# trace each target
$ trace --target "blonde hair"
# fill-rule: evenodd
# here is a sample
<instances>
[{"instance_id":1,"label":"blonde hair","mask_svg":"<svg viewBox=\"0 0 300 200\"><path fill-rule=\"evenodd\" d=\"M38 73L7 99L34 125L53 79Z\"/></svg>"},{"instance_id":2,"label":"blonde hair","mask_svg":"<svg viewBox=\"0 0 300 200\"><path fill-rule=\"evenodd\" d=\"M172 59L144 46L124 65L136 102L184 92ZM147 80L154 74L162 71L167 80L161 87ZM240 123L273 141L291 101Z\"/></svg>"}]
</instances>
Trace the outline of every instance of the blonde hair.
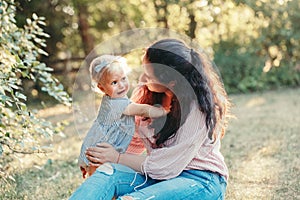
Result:
<instances>
[{"instance_id":1,"label":"blonde hair","mask_svg":"<svg viewBox=\"0 0 300 200\"><path fill-rule=\"evenodd\" d=\"M126 59L123 57L111 55L104 55L97 57L91 62L89 70L92 83L92 87L96 92L98 87L98 83L103 84L106 80L106 76L113 73L118 72L122 70L126 71L127 67Z\"/></svg>"}]
</instances>

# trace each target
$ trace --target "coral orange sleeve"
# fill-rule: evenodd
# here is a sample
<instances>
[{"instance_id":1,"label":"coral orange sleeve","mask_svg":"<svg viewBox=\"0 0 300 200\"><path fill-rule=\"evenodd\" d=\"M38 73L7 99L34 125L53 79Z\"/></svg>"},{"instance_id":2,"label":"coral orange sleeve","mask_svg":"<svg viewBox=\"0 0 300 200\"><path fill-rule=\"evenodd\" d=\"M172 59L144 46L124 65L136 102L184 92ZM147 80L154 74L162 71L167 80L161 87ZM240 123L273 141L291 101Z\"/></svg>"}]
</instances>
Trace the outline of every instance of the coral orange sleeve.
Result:
<instances>
[{"instance_id":1,"label":"coral orange sleeve","mask_svg":"<svg viewBox=\"0 0 300 200\"><path fill-rule=\"evenodd\" d=\"M133 137L127 149L126 153L137 154L141 154L145 152L146 150L146 149L143 142L140 138L137 132L135 132Z\"/></svg>"}]
</instances>

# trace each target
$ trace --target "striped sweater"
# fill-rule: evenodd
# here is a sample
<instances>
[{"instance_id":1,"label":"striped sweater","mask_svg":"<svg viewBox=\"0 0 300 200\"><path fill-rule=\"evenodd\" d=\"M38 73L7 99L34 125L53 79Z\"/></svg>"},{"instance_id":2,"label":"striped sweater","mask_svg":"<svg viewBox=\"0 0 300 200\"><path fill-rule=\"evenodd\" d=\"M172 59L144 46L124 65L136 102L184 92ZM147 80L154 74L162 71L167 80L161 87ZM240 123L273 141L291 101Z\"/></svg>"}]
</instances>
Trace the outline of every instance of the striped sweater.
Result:
<instances>
[{"instance_id":1,"label":"striped sweater","mask_svg":"<svg viewBox=\"0 0 300 200\"><path fill-rule=\"evenodd\" d=\"M199 110L198 106L195 102L191 104L191 110L185 122L179 129L175 137L168 140L164 143L164 147L160 148L151 148L155 142L153 135L153 129L149 128L148 129L149 121L136 120L136 129L141 139L142 139L147 150L147 155L146 159L142 165L142 172L154 179L169 179L177 176L184 170L194 169L203 170L207 170L218 173L223 176L228 180L228 170L224 161L224 158L220 152L220 137L213 143L207 136L207 129L205 123L205 115ZM126 152L141 152L142 146L139 140L135 137ZM216 129L216 131L220 131L221 123Z\"/></svg>"}]
</instances>

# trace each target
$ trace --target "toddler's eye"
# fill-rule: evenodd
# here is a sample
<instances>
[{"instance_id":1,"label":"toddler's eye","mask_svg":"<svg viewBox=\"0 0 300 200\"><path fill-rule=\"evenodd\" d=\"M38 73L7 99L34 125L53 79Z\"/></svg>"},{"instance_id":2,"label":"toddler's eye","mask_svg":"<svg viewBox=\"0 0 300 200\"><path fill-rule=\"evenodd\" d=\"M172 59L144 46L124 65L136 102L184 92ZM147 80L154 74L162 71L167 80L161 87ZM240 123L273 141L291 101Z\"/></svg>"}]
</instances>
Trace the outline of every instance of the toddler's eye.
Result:
<instances>
[{"instance_id":1,"label":"toddler's eye","mask_svg":"<svg viewBox=\"0 0 300 200\"><path fill-rule=\"evenodd\" d=\"M125 81L126 79L126 77L124 77L123 76L122 81Z\"/></svg>"},{"instance_id":2,"label":"toddler's eye","mask_svg":"<svg viewBox=\"0 0 300 200\"><path fill-rule=\"evenodd\" d=\"M114 81L110 84L112 85L116 85L117 83L117 81Z\"/></svg>"}]
</instances>

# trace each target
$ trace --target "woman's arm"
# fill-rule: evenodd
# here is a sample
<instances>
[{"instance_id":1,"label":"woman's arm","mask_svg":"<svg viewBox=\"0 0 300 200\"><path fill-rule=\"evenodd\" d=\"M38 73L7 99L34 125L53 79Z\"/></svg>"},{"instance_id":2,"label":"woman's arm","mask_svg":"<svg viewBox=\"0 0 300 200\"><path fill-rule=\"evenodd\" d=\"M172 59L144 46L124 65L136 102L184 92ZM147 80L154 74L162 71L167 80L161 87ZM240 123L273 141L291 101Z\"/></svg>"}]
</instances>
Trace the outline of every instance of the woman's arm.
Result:
<instances>
[{"instance_id":1,"label":"woman's arm","mask_svg":"<svg viewBox=\"0 0 300 200\"><path fill-rule=\"evenodd\" d=\"M162 107L157 107L146 104L144 104L132 103L128 105L124 111L123 114L132 116L135 115L145 117L156 118L161 117L167 115L168 112L170 112L166 110Z\"/></svg>"},{"instance_id":2,"label":"woman's arm","mask_svg":"<svg viewBox=\"0 0 300 200\"><path fill-rule=\"evenodd\" d=\"M97 167L106 162L119 163L127 166L135 170L136 171L141 172L141 166L144 161L145 161L146 157L145 155L139 155L131 154L127 153L121 154L115 150L113 146L107 143L101 143L94 147L88 148L86 152L87 157L90 162L89 164L92 166Z\"/></svg>"},{"instance_id":3,"label":"woman's arm","mask_svg":"<svg viewBox=\"0 0 300 200\"><path fill-rule=\"evenodd\" d=\"M125 154L120 154L120 156L119 163L127 166L133 169L138 172L142 172L141 169L142 164L145 160L146 159L146 155L138 155L134 154L124 153Z\"/></svg>"},{"instance_id":4,"label":"woman's arm","mask_svg":"<svg viewBox=\"0 0 300 200\"><path fill-rule=\"evenodd\" d=\"M169 179L178 176L188 165L199 152L199 150L207 138L207 129L205 123L205 117L197 107L198 106L193 106L190 113L187 118L184 124L179 129L177 134L174 138L170 139L170 144L161 148L149 149L150 154L146 158L144 163L142 163L143 168L143 172L148 174L151 178L158 179ZM140 126L138 130L141 137L144 137L148 138L149 130L148 126Z\"/></svg>"}]
</instances>

